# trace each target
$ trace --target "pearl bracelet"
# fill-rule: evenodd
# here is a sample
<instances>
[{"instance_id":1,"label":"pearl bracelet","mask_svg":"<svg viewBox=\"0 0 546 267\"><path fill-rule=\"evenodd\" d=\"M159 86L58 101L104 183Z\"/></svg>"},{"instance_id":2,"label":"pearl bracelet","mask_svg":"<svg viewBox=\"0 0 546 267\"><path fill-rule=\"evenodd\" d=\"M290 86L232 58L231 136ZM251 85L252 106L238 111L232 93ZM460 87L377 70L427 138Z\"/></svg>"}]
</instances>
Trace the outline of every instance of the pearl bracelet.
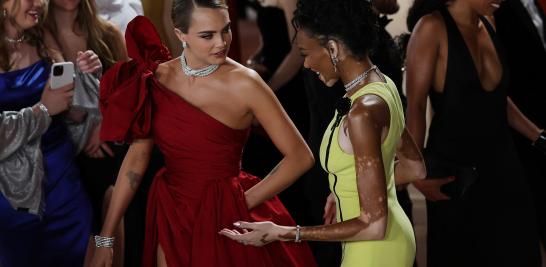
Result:
<instances>
[{"instance_id":1,"label":"pearl bracelet","mask_svg":"<svg viewBox=\"0 0 546 267\"><path fill-rule=\"evenodd\" d=\"M94 235L95 242L95 246L98 248L112 248L114 244L114 237L104 237L96 235L95 237Z\"/></svg>"}]
</instances>

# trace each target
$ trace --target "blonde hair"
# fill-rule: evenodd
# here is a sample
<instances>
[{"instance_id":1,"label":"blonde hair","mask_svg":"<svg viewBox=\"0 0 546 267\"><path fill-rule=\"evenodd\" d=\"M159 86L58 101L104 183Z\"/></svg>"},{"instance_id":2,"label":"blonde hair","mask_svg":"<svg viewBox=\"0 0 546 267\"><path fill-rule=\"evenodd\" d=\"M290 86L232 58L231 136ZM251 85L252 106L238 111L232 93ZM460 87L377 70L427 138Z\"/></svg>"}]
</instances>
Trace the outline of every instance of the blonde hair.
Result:
<instances>
[{"instance_id":1,"label":"blonde hair","mask_svg":"<svg viewBox=\"0 0 546 267\"><path fill-rule=\"evenodd\" d=\"M83 33L86 39L87 45L87 49L93 50L99 57L103 65L103 71L114 65L119 60L124 59L121 52L123 48L119 46L115 39L116 32L114 31L113 26L98 16L94 0L81 0L78 7L78 14L74 27L78 27ZM48 18L46 24L48 28L52 33L54 37L57 37L57 26L54 20ZM53 17L54 9L52 8L50 12Z\"/></svg>"},{"instance_id":2,"label":"blonde hair","mask_svg":"<svg viewBox=\"0 0 546 267\"><path fill-rule=\"evenodd\" d=\"M21 30L13 15L20 9L20 0L14 0L14 3L10 11L4 10L0 10L0 67L3 71L7 72L11 70L13 66L13 62L10 61L10 53L7 41L5 40L6 34L4 25L7 21L23 32L27 42L32 46L36 47L39 57L43 59L48 59L47 53L47 49L44 44L43 18L47 15L47 7L44 6L43 12L39 18L38 25L26 30ZM0 5L4 4L6 0L0 0Z\"/></svg>"}]
</instances>

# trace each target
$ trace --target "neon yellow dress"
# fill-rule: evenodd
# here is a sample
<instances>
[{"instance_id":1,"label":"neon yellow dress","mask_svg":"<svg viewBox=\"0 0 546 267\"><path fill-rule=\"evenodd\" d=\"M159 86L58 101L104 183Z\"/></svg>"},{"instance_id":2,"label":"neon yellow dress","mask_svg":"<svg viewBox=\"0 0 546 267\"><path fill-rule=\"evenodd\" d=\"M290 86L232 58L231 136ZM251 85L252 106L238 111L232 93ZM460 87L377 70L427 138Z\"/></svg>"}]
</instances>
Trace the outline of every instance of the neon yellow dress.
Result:
<instances>
[{"instance_id":1,"label":"neon yellow dress","mask_svg":"<svg viewBox=\"0 0 546 267\"><path fill-rule=\"evenodd\" d=\"M381 146L387 187L388 205L388 222L385 239L380 241L359 241L343 242L342 267L409 267L413 265L415 254L415 240L412 226L397 200L394 176L394 162L396 145L404 129L404 120L403 109L400 97L393 82L387 78L387 83L377 82L367 84L350 97L352 103L358 98L367 94L373 94L382 98L388 105L390 112L390 125L388 135ZM328 127L323 137L320 150L320 159L322 166L329 174L330 190L335 194L337 202L337 222L345 221L360 216L360 207L357 187L354 155L348 154L341 150L338 142L339 126L331 130L337 116L337 111L334 118ZM331 139L328 160L326 160L328 145Z\"/></svg>"}]
</instances>

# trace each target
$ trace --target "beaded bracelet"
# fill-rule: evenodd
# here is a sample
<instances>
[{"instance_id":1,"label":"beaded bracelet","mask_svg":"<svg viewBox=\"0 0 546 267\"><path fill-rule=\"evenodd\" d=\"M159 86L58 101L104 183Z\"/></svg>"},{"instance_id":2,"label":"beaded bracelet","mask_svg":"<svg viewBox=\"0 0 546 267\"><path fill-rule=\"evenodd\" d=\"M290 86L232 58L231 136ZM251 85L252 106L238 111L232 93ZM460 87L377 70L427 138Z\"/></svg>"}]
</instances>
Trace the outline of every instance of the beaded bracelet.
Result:
<instances>
[{"instance_id":1,"label":"beaded bracelet","mask_svg":"<svg viewBox=\"0 0 546 267\"><path fill-rule=\"evenodd\" d=\"M296 227L296 234L294 242L298 243L302 241L301 238L301 227L302 226L298 225Z\"/></svg>"},{"instance_id":2,"label":"beaded bracelet","mask_svg":"<svg viewBox=\"0 0 546 267\"><path fill-rule=\"evenodd\" d=\"M95 237L94 235L95 242L95 246L98 248L112 248L114 244L114 237L104 237L96 235Z\"/></svg>"}]
</instances>

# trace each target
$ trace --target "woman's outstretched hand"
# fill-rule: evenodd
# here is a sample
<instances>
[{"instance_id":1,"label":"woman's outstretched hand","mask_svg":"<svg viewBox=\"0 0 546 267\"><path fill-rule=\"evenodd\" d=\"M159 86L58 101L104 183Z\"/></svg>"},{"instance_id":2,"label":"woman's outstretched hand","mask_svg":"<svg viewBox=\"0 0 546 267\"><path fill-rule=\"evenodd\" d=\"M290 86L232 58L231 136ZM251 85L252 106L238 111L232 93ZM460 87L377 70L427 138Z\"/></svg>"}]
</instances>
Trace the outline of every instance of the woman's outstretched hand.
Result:
<instances>
[{"instance_id":1,"label":"woman's outstretched hand","mask_svg":"<svg viewBox=\"0 0 546 267\"><path fill-rule=\"evenodd\" d=\"M234 223L235 226L241 229L239 230L225 228L218 233L225 236L244 245L250 245L260 247L277 240L284 241L291 240L285 237L296 227L279 226L272 222L241 222L243 221Z\"/></svg>"}]
</instances>

